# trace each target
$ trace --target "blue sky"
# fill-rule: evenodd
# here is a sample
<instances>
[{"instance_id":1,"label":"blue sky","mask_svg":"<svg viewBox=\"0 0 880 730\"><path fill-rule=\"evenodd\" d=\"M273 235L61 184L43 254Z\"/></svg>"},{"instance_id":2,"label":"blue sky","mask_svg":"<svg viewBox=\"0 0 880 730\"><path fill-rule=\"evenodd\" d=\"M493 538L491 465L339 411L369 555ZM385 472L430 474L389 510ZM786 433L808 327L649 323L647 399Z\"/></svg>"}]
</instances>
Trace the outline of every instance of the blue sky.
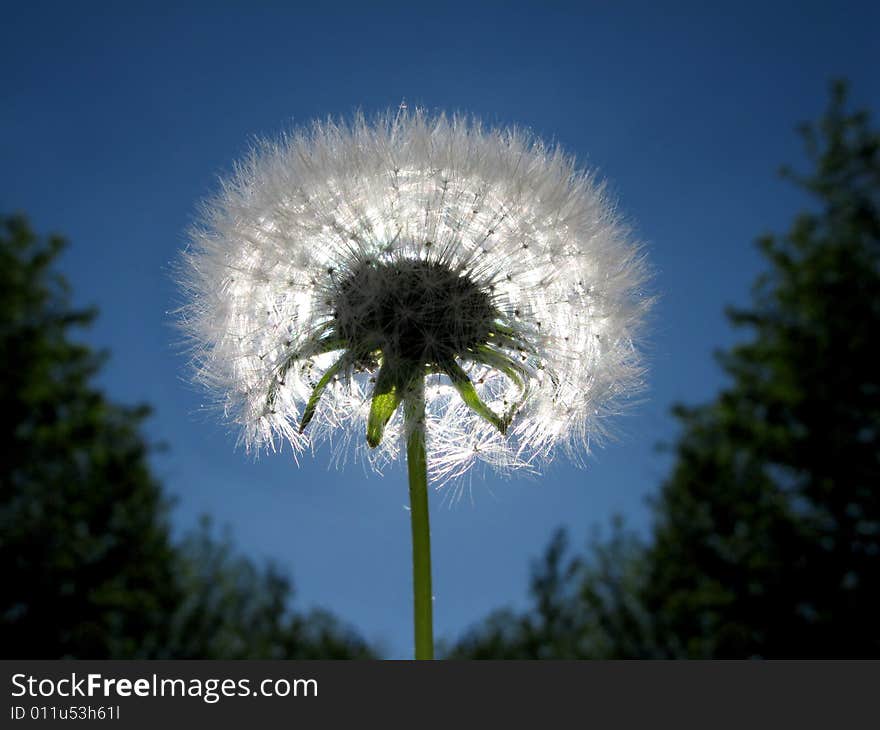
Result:
<instances>
[{"instance_id":1,"label":"blue sky","mask_svg":"<svg viewBox=\"0 0 880 730\"><path fill-rule=\"evenodd\" d=\"M102 314L87 339L113 353L101 382L112 396L126 402L147 401L157 409L148 433L171 447L154 465L178 503L172 518L181 535L205 512L230 529L241 550L258 559L272 559L289 570L296 584L298 606L327 606L395 657L411 653L410 554L405 474L398 468L379 478L357 467L328 471L323 452L296 467L288 453L253 460L234 448L235 434L199 410L204 398L183 380L184 364L168 314L178 300L170 271L196 207L256 136L271 136L312 119L407 104L476 113L491 124L517 123L561 144L609 181L622 211L649 248L659 300L647 349L651 372L648 400L620 423L620 441L596 452L585 470L557 461L542 478L474 476L467 498L451 506L441 493L432 495L436 632L449 640L497 606L524 606L529 566L557 526L567 525L578 546L617 512L639 531L651 524L644 498L655 491L669 463L655 445L676 435L669 405L707 399L723 381L710 353L735 340L723 317L724 305L747 302L748 287L762 266L752 242L759 233L784 229L804 200L774 174L781 163L803 160L794 125L821 113L830 77L847 76L859 106L880 107L876 46L880 7L875 3L489 3L323 3L3 3L0 33L0 211L24 210L39 230L64 232L72 243L62 262L80 304L97 304Z\"/></svg>"}]
</instances>

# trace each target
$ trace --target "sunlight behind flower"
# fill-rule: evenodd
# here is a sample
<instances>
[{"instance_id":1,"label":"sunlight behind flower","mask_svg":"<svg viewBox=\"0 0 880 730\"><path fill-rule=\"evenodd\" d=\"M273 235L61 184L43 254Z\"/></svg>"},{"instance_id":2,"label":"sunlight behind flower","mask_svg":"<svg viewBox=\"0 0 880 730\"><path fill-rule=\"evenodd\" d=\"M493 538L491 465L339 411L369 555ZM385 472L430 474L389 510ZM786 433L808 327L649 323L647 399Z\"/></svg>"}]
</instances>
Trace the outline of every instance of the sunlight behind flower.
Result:
<instances>
[{"instance_id":1,"label":"sunlight behind flower","mask_svg":"<svg viewBox=\"0 0 880 730\"><path fill-rule=\"evenodd\" d=\"M411 262L422 262L421 285L445 302L438 311L458 312L436 333L423 296L415 292L393 317L413 318L421 364L427 374L426 411L428 462L434 479L441 482L464 474L477 461L506 472L521 468L537 469L561 448L577 459L608 431L607 421L642 389L643 366L636 344L651 300L644 291L648 273L641 252L592 173L579 170L571 158L518 129L487 129L476 120L415 111L388 113L372 120L357 116L351 124L326 122L261 145L222 184L221 192L206 204L183 263L181 276L188 296L181 323L192 344L195 377L216 396L228 419L241 426L241 440L248 449L290 444L296 454L331 436L337 460L364 454L377 469L399 457L404 423L399 408L391 412L373 449L363 439L380 364L390 362L378 339L367 348L368 332L352 335L364 316L372 317L372 330L390 327L368 313L370 305ZM326 340L341 327L342 316L352 323L338 347ZM354 335L363 351L339 360ZM426 351L438 347L449 349L442 364ZM483 296L492 314L472 311ZM450 288L455 280L463 281L457 294Z\"/></svg>"}]
</instances>

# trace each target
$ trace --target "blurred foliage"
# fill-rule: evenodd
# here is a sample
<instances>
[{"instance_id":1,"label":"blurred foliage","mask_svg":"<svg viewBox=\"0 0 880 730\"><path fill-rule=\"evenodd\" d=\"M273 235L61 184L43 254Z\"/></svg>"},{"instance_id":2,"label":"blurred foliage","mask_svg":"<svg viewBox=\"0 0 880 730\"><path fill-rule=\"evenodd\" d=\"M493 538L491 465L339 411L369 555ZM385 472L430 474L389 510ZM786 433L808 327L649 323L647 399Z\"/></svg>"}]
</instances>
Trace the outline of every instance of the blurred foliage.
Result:
<instances>
[{"instance_id":1,"label":"blurred foliage","mask_svg":"<svg viewBox=\"0 0 880 730\"><path fill-rule=\"evenodd\" d=\"M610 537L604 538L597 532L591 540L585 557L571 557L567 534L562 530L557 531L541 559L533 565L530 587L533 609L520 615L508 609L497 611L484 622L467 633L446 655L453 659L551 659L614 658L620 656L638 656L649 640L648 624L640 594L644 581L643 545L634 534L627 532L619 519L614 522Z\"/></svg>"},{"instance_id":2,"label":"blurred foliage","mask_svg":"<svg viewBox=\"0 0 880 730\"><path fill-rule=\"evenodd\" d=\"M729 383L710 404L674 409L681 426L672 468L654 503L655 525L643 539L616 522L608 535L595 534L583 555L572 555L565 533L558 532L533 570L529 611L499 611L466 634L448 653L453 658L769 657L880 657L880 365L874 341L880 331L880 138L866 113L847 110L845 85L836 83L828 110L818 123L801 127L812 169L807 174L783 173L812 196L812 203L784 235L759 239L769 267L756 283L750 308L730 311L731 322L749 332L746 342L718 355ZM4 657L333 658L371 656L368 646L328 613L291 611L292 587L281 571L243 558L226 537L216 537L207 524L179 543L169 536L167 504L149 466L151 448L140 433L147 408L126 408L110 402L93 383L104 358L76 340L73 333L92 322L94 312L73 309L66 284L53 268L64 241L36 237L23 217L0 219L0 356L6 367L0 385L0 567L0 644Z\"/></svg>"},{"instance_id":3,"label":"blurred foliage","mask_svg":"<svg viewBox=\"0 0 880 730\"><path fill-rule=\"evenodd\" d=\"M292 587L288 578L271 564L261 567L237 553L228 537L215 538L206 519L199 530L189 535L182 543L177 576L181 586L183 598L171 618L167 653L173 657L245 659L332 659L369 658L373 655L364 642L351 630L346 628L327 612L316 610L305 613L293 613L286 610L292 595Z\"/></svg>"},{"instance_id":4,"label":"blurred foliage","mask_svg":"<svg viewBox=\"0 0 880 730\"><path fill-rule=\"evenodd\" d=\"M109 401L93 382L105 358L74 338L77 331L93 322L95 311L73 309L67 283L53 268L65 242L57 236L37 237L22 216L0 217L0 360L5 364L0 386L0 566L0 649L4 658L247 658L361 657L370 654L362 640L325 613L300 614L290 611L291 585L272 566L262 569L236 554L227 540L215 540L206 527L178 545L169 538L168 507L148 464L151 448L140 432L149 409L123 407Z\"/></svg>"},{"instance_id":5,"label":"blurred foliage","mask_svg":"<svg viewBox=\"0 0 880 730\"><path fill-rule=\"evenodd\" d=\"M674 451L674 464L654 503L655 527L643 544L617 527L609 540L595 541L582 558L568 558L563 537L554 538L532 580L533 609L521 615L503 611L471 631L451 652L455 657L880 657L880 383L877 340L880 335L880 138L866 112L847 110L845 83L834 83L828 109L818 123L800 127L812 169L803 175L784 169L783 174L811 195L812 203L785 235L761 237L758 244L770 267L755 284L751 308L729 311L731 322L751 333L747 341L718 356L730 382L710 404L674 409L682 430Z\"/></svg>"}]
</instances>

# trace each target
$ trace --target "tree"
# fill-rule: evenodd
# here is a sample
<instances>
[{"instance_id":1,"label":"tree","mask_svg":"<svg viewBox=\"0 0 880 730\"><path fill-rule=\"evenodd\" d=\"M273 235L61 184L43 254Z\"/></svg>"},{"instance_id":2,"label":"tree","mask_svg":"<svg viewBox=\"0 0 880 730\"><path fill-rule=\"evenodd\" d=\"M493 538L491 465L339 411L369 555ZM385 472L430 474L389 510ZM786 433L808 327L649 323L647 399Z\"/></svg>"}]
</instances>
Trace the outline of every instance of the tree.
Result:
<instances>
[{"instance_id":1,"label":"tree","mask_svg":"<svg viewBox=\"0 0 880 730\"><path fill-rule=\"evenodd\" d=\"M530 587L532 607L522 615L510 610L496 611L481 624L471 629L453 647L447 656L454 659L601 659L650 654L649 619L641 603L645 564L643 558L644 547L638 537L624 529L622 521L615 520L610 536L603 539L599 533L595 534L588 545L586 557L571 556L567 533L560 529L551 540L541 560L533 566Z\"/></svg>"},{"instance_id":2,"label":"tree","mask_svg":"<svg viewBox=\"0 0 880 730\"><path fill-rule=\"evenodd\" d=\"M358 657L370 654L365 644L326 613L299 614L290 611L291 584L273 568L260 569L234 553L228 541L217 541L205 530L176 545L169 538L168 506L149 466L151 448L140 433L147 407L124 407L111 402L93 383L105 357L75 339L75 332L91 324L96 312L72 308L67 283L52 267L65 242L59 237L39 238L22 216L0 217L0 360L5 364L0 386L0 439L3 445L0 472L0 645L4 657L57 658L109 658Z\"/></svg>"},{"instance_id":3,"label":"tree","mask_svg":"<svg viewBox=\"0 0 880 730\"><path fill-rule=\"evenodd\" d=\"M291 581L271 564L261 567L237 553L228 536L218 538L213 535L209 520L204 519L200 529L187 537L180 546L177 576L183 597L169 621L169 636L164 652L168 657L178 658L251 659L352 659L373 657L373 652L357 634L326 611L314 610L307 613L292 612L288 609L294 595Z\"/></svg>"},{"instance_id":4,"label":"tree","mask_svg":"<svg viewBox=\"0 0 880 730\"><path fill-rule=\"evenodd\" d=\"M714 402L700 408L677 410L683 426L672 474L663 486L658 504L658 526L647 559L651 566L644 597L667 653L694 656L877 656L880 652L880 584L880 374L875 341L880 328L880 135L870 128L867 112L847 112L845 84L834 84L830 106L820 123L801 127L813 171L802 176L786 170L784 174L813 196L814 204L784 236L765 236L758 242L770 268L755 284L752 308L730 311L731 322L750 331L751 339L719 357L731 381Z\"/></svg>"},{"instance_id":5,"label":"tree","mask_svg":"<svg viewBox=\"0 0 880 730\"><path fill-rule=\"evenodd\" d=\"M148 447L138 432L148 409L121 407L109 402L91 383L104 358L73 339L72 332L92 322L95 312L70 308L68 286L51 266L65 244L59 237L39 239L21 216L3 219L0 243L0 357L6 366L0 386L0 434L4 447L0 494L0 563L5 567L0 597L0 642L7 656L150 656L157 648L141 641L143 636L157 642L163 619L174 607L172 553L161 492L147 465Z\"/></svg>"},{"instance_id":6,"label":"tree","mask_svg":"<svg viewBox=\"0 0 880 730\"><path fill-rule=\"evenodd\" d=\"M674 409L683 429L674 449L675 462L654 503L655 525L647 544L623 552L617 570L609 570L616 542L594 546L570 575L575 586L559 586L542 594L531 614L496 619L458 646L462 655L483 656L511 651L537 657L547 650L581 656L703 657L880 657L880 583L880 374L875 341L880 328L880 140L866 112L847 111L845 84L834 83L829 108L818 124L801 126L813 171L802 176L785 169L784 174L812 196L813 203L784 235L762 237L758 243L769 265L754 287L752 307L728 312L732 323L749 331L749 340L718 356L730 382L712 402L699 407ZM558 561L547 561L533 585L556 585ZM552 598L554 614L576 618L548 624L542 604Z\"/></svg>"}]
</instances>

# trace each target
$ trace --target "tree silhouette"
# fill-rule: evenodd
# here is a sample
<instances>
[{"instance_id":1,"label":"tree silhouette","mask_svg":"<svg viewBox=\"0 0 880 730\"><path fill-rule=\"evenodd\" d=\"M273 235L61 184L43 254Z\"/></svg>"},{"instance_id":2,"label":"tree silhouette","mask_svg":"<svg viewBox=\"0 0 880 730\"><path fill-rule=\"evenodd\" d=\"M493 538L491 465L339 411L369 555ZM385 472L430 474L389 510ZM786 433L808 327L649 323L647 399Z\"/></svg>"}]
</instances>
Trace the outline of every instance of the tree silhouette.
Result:
<instances>
[{"instance_id":1,"label":"tree silhouette","mask_svg":"<svg viewBox=\"0 0 880 730\"><path fill-rule=\"evenodd\" d=\"M318 610L302 613L287 610L293 595L291 581L271 564L261 567L237 553L228 537L215 538L206 518L200 529L187 537L180 546L176 573L182 597L169 621L169 634L164 653L173 658L255 659L337 659L372 658L373 652L354 631L346 627L326 611Z\"/></svg>"},{"instance_id":2,"label":"tree silhouette","mask_svg":"<svg viewBox=\"0 0 880 730\"><path fill-rule=\"evenodd\" d=\"M92 322L96 312L72 308L67 283L52 267L65 244L61 237L38 238L21 215L0 218L0 360L5 364L0 386L0 567L0 651L5 658L123 658L352 657L369 655L367 645L325 613L302 615L290 611L291 584L273 568L260 569L203 530L177 546L169 539L168 508L148 463L151 448L140 433L147 407L123 407L110 401L93 383L105 356L76 341L75 333Z\"/></svg>"},{"instance_id":3,"label":"tree silhouette","mask_svg":"<svg viewBox=\"0 0 880 730\"><path fill-rule=\"evenodd\" d=\"M446 656L455 659L567 659L590 658L598 659L646 655L651 644L649 620L644 611L641 594L646 566L643 557L644 547L635 535L626 531L619 519L614 522L610 537L604 538L597 532L590 541L586 557L571 557L567 534L562 530L557 531L541 559L533 566L530 587L533 608L519 615L510 610L497 611L481 624L471 629L452 648Z\"/></svg>"},{"instance_id":4,"label":"tree silhouette","mask_svg":"<svg viewBox=\"0 0 880 730\"><path fill-rule=\"evenodd\" d=\"M650 567L643 595L665 653L693 656L875 656L880 654L880 585L880 373L875 342L880 326L880 138L871 128L867 112L847 112L845 84L833 85L830 107L819 123L800 128L814 170L802 176L787 170L783 173L813 196L812 208L798 216L787 235L762 237L758 244L771 266L755 284L752 308L730 311L731 322L752 332L751 339L721 355L720 361L731 381L712 404L696 409L677 409L685 431L676 449L676 465L661 491L655 537L647 556Z\"/></svg>"},{"instance_id":5,"label":"tree silhouette","mask_svg":"<svg viewBox=\"0 0 880 730\"><path fill-rule=\"evenodd\" d=\"M654 532L643 546L617 532L608 543L596 544L561 575L558 542L551 546L546 563L533 582L535 607L525 616L495 616L487 625L474 629L455 649L456 656L857 657L880 656L880 488L880 363L875 342L880 328L880 135L871 128L868 113L847 111L845 83L835 82L827 112L817 124L800 127L813 169L808 174L783 173L812 196L811 205L783 236L765 236L758 241L769 267L755 284L751 307L728 312L732 322L750 333L745 342L718 356L730 382L710 404L674 409L683 429L674 449L675 463L656 500ZM566 621L548 621L546 605Z\"/></svg>"}]
</instances>

